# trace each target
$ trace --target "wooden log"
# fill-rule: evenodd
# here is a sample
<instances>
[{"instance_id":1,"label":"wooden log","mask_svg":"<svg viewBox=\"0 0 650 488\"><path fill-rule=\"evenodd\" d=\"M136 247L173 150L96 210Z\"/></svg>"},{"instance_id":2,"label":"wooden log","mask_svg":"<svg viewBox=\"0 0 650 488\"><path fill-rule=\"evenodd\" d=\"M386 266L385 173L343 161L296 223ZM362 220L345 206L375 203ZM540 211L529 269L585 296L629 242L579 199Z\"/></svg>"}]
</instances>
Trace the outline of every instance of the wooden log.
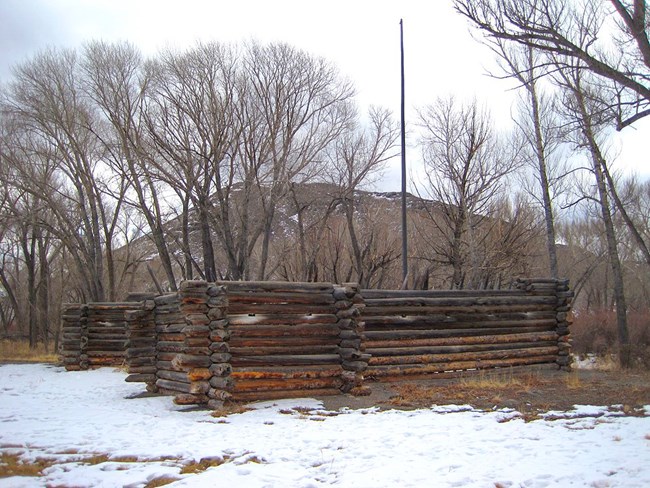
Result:
<instances>
[{"instance_id":1,"label":"wooden log","mask_svg":"<svg viewBox=\"0 0 650 488\"><path fill-rule=\"evenodd\" d=\"M333 313L317 314L307 314L303 313L291 314L286 313L266 314L256 314L252 315L246 314L235 314L231 309L228 315L228 319L231 326L242 325L252 325L256 326L269 325L281 325L290 326L322 324L335 324L338 320L337 316Z\"/></svg>"},{"instance_id":2,"label":"wooden log","mask_svg":"<svg viewBox=\"0 0 650 488\"><path fill-rule=\"evenodd\" d=\"M185 382L175 381L158 378L155 385L159 388L174 392L190 393L190 382Z\"/></svg>"},{"instance_id":3,"label":"wooden log","mask_svg":"<svg viewBox=\"0 0 650 488\"><path fill-rule=\"evenodd\" d=\"M520 327L500 328L468 329L406 330L392 331L383 331L366 330L364 333L368 341L382 341L422 339L465 337L488 335L501 335L527 333L536 333L553 332L555 328L547 326L518 326Z\"/></svg>"},{"instance_id":4,"label":"wooden log","mask_svg":"<svg viewBox=\"0 0 650 488\"><path fill-rule=\"evenodd\" d=\"M190 385L190 393L195 395L202 394L207 394L211 387L208 381L193 381Z\"/></svg>"},{"instance_id":5,"label":"wooden log","mask_svg":"<svg viewBox=\"0 0 650 488\"><path fill-rule=\"evenodd\" d=\"M385 329L414 328L428 329L434 327L443 328L447 327L454 328L504 327L522 325L546 325L551 326L556 322L555 311L550 311L543 314L495 314L449 315L437 314L426 316L395 316L387 315L382 317L372 316L362 316L366 327L378 330Z\"/></svg>"},{"instance_id":6,"label":"wooden log","mask_svg":"<svg viewBox=\"0 0 650 488\"><path fill-rule=\"evenodd\" d=\"M340 336L336 334L329 334L321 336L300 336L296 337L292 336L268 337L247 337L235 336L229 342L229 346L238 348L255 347L292 347L315 346L332 345L336 343Z\"/></svg>"},{"instance_id":7,"label":"wooden log","mask_svg":"<svg viewBox=\"0 0 650 488\"><path fill-rule=\"evenodd\" d=\"M487 360L483 360L477 363L476 361L466 361L442 363L413 365L414 364L405 365L369 366L363 375L367 378L373 378L384 381L394 381L407 376L426 376L431 374L455 371L464 371L476 369L485 369L548 363L554 363L556 359L556 355L549 355L547 356L540 356L520 358Z\"/></svg>"},{"instance_id":8,"label":"wooden log","mask_svg":"<svg viewBox=\"0 0 650 488\"><path fill-rule=\"evenodd\" d=\"M516 342L547 342L557 340L558 334L554 331L541 332L488 335L479 335L429 338L417 339L374 340L366 340L364 343L367 349L406 347L447 346L461 345L484 344L500 344Z\"/></svg>"},{"instance_id":9,"label":"wooden log","mask_svg":"<svg viewBox=\"0 0 650 488\"><path fill-rule=\"evenodd\" d=\"M155 374L157 370L156 366L154 365L142 366L135 366L129 365L128 368L128 373L133 374Z\"/></svg>"},{"instance_id":10,"label":"wooden log","mask_svg":"<svg viewBox=\"0 0 650 488\"><path fill-rule=\"evenodd\" d=\"M209 400L208 395L200 394L194 394L189 393L185 394L175 394L173 402L178 405L200 405L207 404Z\"/></svg>"},{"instance_id":11,"label":"wooden log","mask_svg":"<svg viewBox=\"0 0 650 488\"><path fill-rule=\"evenodd\" d=\"M190 381L202 381L209 380L212 376L212 374L208 368L193 368L187 372L187 376Z\"/></svg>"},{"instance_id":12,"label":"wooden log","mask_svg":"<svg viewBox=\"0 0 650 488\"><path fill-rule=\"evenodd\" d=\"M373 299L389 299L412 298L452 298L475 297L495 297L526 296L525 291L516 289L502 290L386 290L364 289L360 292L366 302Z\"/></svg>"},{"instance_id":13,"label":"wooden log","mask_svg":"<svg viewBox=\"0 0 650 488\"><path fill-rule=\"evenodd\" d=\"M339 354L323 354L321 355L296 355L274 356L234 356L232 359L232 366L247 366L255 364L261 366L288 365L302 365L319 364L323 365L332 364L338 364L340 360Z\"/></svg>"},{"instance_id":14,"label":"wooden log","mask_svg":"<svg viewBox=\"0 0 650 488\"><path fill-rule=\"evenodd\" d=\"M233 391L231 399L234 401L252 401L269 400L291 398L312 397L329 396L342 394L340 390L336 388L323 388L325 389L303 390L279 390L271 391L249 392L239 392Z\"/></svg>"},{"instance_id":15,"label":"wooden log","mask_svg":"<svg viewBox=\"0 0 650 488\"><path fill-rule=\"evenodd\" d=\"M229 314L302 314L306 315L311 314L330 314L335 310L333 305L325 305L315 304L311 305L275 303L273 304L245 304L234 302L230 302L228 308Z\"/></svg>"},{"instance_id":16,"label":"wooden log","mask_svg":"<svg viewBox=\"0 0 650 488\"><path fill-rule=\"evenodd\" d=\"M304 355L319 354L335 354L338 350L338 344L332 340L329 344L307 345L299 345L291 344L287 346L280 344L276 346L260 346L238 347L231 345L230 352L236 356L254 356L281 355L300 354Z\"/></svg>"},{"instance_id":17,"label":"wooden log","mask_svg":"<svg viewBox=\"0 0 650 488\"><path fill-rule=\"evenodd\" d=\"M156 375L154 374L144 374L139 373L135 374L129 374L125 380L127 382L143 382L147 383L151 382L152 383L156 381Z\"/></svg>"},{"instance_id":18,"label":"wooden log","mask_svg":"<svg viewBox=\"0 0 650 488\"><path fill-rule=\"evenodd\" d=\"M180 333L158 333L157 336L157 342L184 342L185 338L184 334Z\"/></svg>"},{"instance_id":19,"label":"wooden log","mask_svg":"<svg viewBox=\"0 0 650 488\"><path fill-rule=\"evenodd\" d=\"M158 378L166 380L170 380L175 382L190 383L190 378L189 380L187 372L177 371L159 370L156 374Z\"/></svg>"},{"instance_id":20,"label":"wooden log","mask_svg":"<svg viewBox=\"0 0 650 488\"><path fill-rule=\"evenodd\" d=\"M200 368L208 368L212 363L212 362L209 356L201 356L185 354L179 354L171 361L172 365L175 370L189 369Z\"/></svg>"},{"instance_id":21,"label":"wooden log","mask_svg":"<svg viewBox=\"0 0 650 488\"><path fill-rule=\"evenodd\" d=\"M225 377L230 375L232 371L232 366L228 363L214 363L209 366L209 370L214 377Z\"/></svg>"},{"instance_id":22,"label":"wooden log","mask_svg":"<svg viewBox=\"0 0 650 488\"><path fill-rule=\"evenodd\" d=\"M234 389L235 385L233 378L229 376L225 377L214 377L214 376L209 379L210 386L215 389L223 390L227 390L229 391ZM210 393L207 394L211 397Z\"/></svg>"},{"instance_id":23,"label":"wooden log","mask_svg":"<svg viewBox=\"0 0 650 488\"><path fill-rule=\"evenodd\" d=\"M149 346L147 347L132 347L128 349L125 353L127 358L144 357L148 357L156 355L156 346Z\"/></svg>"},{"instance_id":24,"label":"wooden log","mask_svg":"<svg viewBox=\"0 0 650 488\"><path fill-rule=\"evenodd\" d=\"M541 356L557 356L558 349L556 345L547 347L516 349L496 350L479 351L452 353L429 354L417 355L411 354L399 356L374 356L368 360L368 364L369 368L382 365L423 364L438 364L468 361L472 361L481 363L485 360L495 360L519 358L529 358Z\"/></svg>"},{"instance_id":25,"label":"wooden log","mask_svg":"<svg viewBox=\"0 0 650 488\"><path fill-rule=\"evenodd\" d=\"M150 356L148 357L136 357L128 359L128 363L130 367L149 366L155 366L156 361L155 356Z\"/></svg>"},{"instance_id":26,"label":"wooden log","mask_svg":"<svg viewBox=\"0 0 650 488\"><path fill-rule=\"evenodd\" d=\"M117 350L113 351L109 350L98 350L88 349L87 353L89 357L91 356L96 358L105 357L125 358L125 350Z\"/></svg>"},{"instance_id":27,"label":"wooden log","mask_svg":"<svg viewBox=\"0 0 650 488\"><path fill-rule=\"evenodd\" d=\"M555 303L550 303L534 304L521 303L515 304L490 304L458 305L444 304L425 306L377 306L367 305L364 311L365 314L372 315L386 315L390 314L399 315L413 315L422 314L424 315L457 312L466 313L485 313L489 311L493 313L504 312L509 312L548 311L555 310Z\"/></svg>"},{"instance_id":28,"label":"wooden log","mask_svg":"<svg viewBox=\"0 0 650 488\"><path fill-rule=\"evenodd\" d=\"M232 291L228 293L229 308L236 304L294 304L317 305L332 305L335 301L332 293L311 293L279 292L240 292Z\"/></svg>"},{"instance_id":29,"label":"wooden log","mask_svg":"<svg viewBox=\"0 0 650 488\"><path fill-rule=\"evenodd\" d=\"M157 347L158 351L170 352L174 352L181 353L185 351L185 346L184 342L160 341L159 341Z\"/></svg>"},{"instance_id":30,"label":"wooden log","mask_svg":"<svg viewBox=\"0 0 650 488\"><path fill-rule=\"evenodd\" d=\"M228 294L246 291L257 292L274 292L279 293L283 292L290 293L313 293L324 292L331 293L335 287L330 283L294 282L249 281L242 282L226 281L218 281L214 283L226 287Z\"/></svg>"},{"instance_id":31,"label":"wooden log","mask_svg":"<svg viewBox=\"0 0 650 488\"><path fill-rule=\"evenodd\" d=\"M232 378L238 381L241 379L259 379L263 378L276 379L310 379L332 377L336 377L340 375L342 371L340 366L328 368L324 368L320 366L300 366L299 368L277 367L265 370L261 370L258 368L236 368L231 374Z\"/></svg>"},{"instance_id":32,"label":"wooden log","mask_svg":"<svg viewBox=\"0 0 650 488\"><path fill-rule=\"evenodd\" d=\"M231 326L230 330L232 337L232 341L236 338L251 337L280 337L287 336L291 337L306 336L337 336L339 333L339 327L335 324L316 324L314 325L298 325L284 326L280 325L276 326L261 325L252 327Z\"/></svg>"},{"instance_id":33,"label":"wooden log","mask_svg":"<svg viewBox=\"0 0 650 488\"><path fill-rule=\"evenodd\" d=\"M307 391L316 389L333 388L339 389L344 384L340 377L327 377L325 378L297 379L253 379L255 380L242 379L236 380L233 392L236 395L242 392L253 392L283 390L303 390Z\"/></svg>"}]
</instances>

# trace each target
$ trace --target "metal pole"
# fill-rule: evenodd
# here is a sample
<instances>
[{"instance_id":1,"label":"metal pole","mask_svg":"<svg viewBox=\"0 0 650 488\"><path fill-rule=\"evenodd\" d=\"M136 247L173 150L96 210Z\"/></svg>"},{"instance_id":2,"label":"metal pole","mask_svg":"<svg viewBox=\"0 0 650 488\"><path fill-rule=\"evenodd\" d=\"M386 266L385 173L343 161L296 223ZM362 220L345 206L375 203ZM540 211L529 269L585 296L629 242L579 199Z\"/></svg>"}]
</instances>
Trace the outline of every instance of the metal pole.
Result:
<instances>
[{"instance_id":1,"label":"metal pole","mask_svg":"<svg viewBox=\"0 0 650 488\"><path fill-rule=\"evenodd\" d=\"M402 193L402 259L403 283L402 288L406 288L406 284L408 272L408 252L407 229L407 216L406 193L406 155L405 132L405 87L404 64L403 22L400 18L400 41L401 63L401 149Z\"/></svg>"}]
</instances>

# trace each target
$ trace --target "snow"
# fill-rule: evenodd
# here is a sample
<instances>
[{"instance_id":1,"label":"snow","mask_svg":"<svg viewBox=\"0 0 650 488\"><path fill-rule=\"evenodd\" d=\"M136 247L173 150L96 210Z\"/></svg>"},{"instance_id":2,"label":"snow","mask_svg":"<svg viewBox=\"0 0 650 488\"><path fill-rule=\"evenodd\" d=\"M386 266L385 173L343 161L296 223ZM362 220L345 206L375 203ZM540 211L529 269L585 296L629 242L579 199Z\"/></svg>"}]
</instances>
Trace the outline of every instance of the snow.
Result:
<instances>
[{"instance_id":1,"label":"snow","mask_svg":"<svg viewBox=\"0 0 650 488\"><path fill-rule=\"evenodd\" d=\"M645 407L645 417L629 417L604 406L577 406L572 412L549 412L545 418L526 423L514 409L480 412L467 405L450 405L407 411L378 409L325 411L319 401L312 399L273 401L250 405L252 410L219 418L212 417L208 411L183 409L173 404L170 397L141 397L142 385L124 383L126 373L108 368L84 372L65 372L62 368L45 365L0 365L0 453L20 454L24 460L52 459L58 462L45 469L43 477L3 477L0 464L0 487L74 486L85 487L141 487L154 478L166 475L180 479L166 486L308 487L339 486L343 487L424 486L449 487L650 487L650 406ZM213 466L197 473L180 474L182 466L206 458L219 459ZM89 456L105 454L110 458L107 462L88 463Z\"/></svg>"}]
</instances>

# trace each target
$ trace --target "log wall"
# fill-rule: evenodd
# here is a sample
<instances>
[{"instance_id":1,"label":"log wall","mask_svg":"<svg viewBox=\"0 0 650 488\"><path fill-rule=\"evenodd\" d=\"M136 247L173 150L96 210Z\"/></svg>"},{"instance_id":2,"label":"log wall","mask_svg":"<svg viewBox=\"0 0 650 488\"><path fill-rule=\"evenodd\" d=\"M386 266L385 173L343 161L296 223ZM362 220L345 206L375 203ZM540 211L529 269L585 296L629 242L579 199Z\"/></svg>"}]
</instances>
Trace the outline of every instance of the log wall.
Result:
<instances>
[{"instance_id":1,"label":"log wall","mask_svg":"<svg viewBox=\"0 0 650 488\"><path fill-rule=\"evenodd\" d=\"M572 295L565 280L528 279L517 281L513 290L403 291L363 290L365 306L361 317L365 323L365 351L371 355L365 377L383 381L390 381L401 378L429 377L434 374L451 374L461 371L549 363L555 363L562 367L569 366L568 315Z\"/></svg>"},{"instance_id":2,"label":"log wall","mask_svg":"<svg viewBox=\"0 0 650 488\"><path fill-rule=\"evenodd\" d=\"M569 323L572 293L566 280L520 279L511 290L414 291L360 290L356 284L257 282L224 282L184 281L178 292L159 296L133 295L142 301L111 304L65 304L62 313L63 342L62 359L67 369L86 369L93 366L127 364L130 381L146 383L148 391L172 395L177 404L218 406L227 399L244 401L347 393L364 394L369 391L364 380L394 381L399 379L450 375L462 371L550 363L566 369L570 363Z\"/></svg>"},{"instance_id":3,"label":"log wall","mask_svg":"<svg viewBox=\"0 0 650 488\"><path fill-rule=\"evenodd\" d=\"M61 353L64 365L67 370L84 370L90 367L111 366L121 366L125 363L127 334L126 319L126 313L138 305L132 302L106 303L96 302L82 305L76 304L64 304L62 312L62 325L63 339Z\"/></svg>"}]
</instances>

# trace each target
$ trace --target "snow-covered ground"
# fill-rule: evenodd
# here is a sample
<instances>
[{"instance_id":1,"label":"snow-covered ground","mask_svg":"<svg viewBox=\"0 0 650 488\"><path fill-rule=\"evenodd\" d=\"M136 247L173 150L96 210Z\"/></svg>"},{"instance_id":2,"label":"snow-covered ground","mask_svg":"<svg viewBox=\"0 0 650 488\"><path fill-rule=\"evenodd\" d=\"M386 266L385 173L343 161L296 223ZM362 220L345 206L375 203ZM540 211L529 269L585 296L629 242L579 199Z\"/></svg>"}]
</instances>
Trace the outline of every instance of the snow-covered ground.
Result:
<instances>
[{"instance_id":1,"label":"snow-covered ground","mask_svg":"<svg viewBox=\"0 0 650 488\"><path fill-rule=\"evenodd\" d=\"M645 408L646 417L625 417L601 407L578 407L569 413L552 412L547 419L525 423L514 411L479 412L463 406L441 406L411 411L345 410L327 413L316 400L310 399L257 403L251 411L222 418L212 417L208 411L183 411L168 397L131 398L142 391L142 385L124 383L125 373L108 368L85 372L65 372L62 368L44 365L0 365L0 454L19 454L28 461L43 457L59 461L45 470L44 477L0 477L0 487L64 486L87 487L145 486L148 481L166 474L181 479L168 486L283 487L426 487L650 487L650 406ZM194 474L179 474L183 465L205 458L221 458L225 462ZM87 460L93 455L107 454L113 461L98 463Z\"/></svg>"}]
</instances>

